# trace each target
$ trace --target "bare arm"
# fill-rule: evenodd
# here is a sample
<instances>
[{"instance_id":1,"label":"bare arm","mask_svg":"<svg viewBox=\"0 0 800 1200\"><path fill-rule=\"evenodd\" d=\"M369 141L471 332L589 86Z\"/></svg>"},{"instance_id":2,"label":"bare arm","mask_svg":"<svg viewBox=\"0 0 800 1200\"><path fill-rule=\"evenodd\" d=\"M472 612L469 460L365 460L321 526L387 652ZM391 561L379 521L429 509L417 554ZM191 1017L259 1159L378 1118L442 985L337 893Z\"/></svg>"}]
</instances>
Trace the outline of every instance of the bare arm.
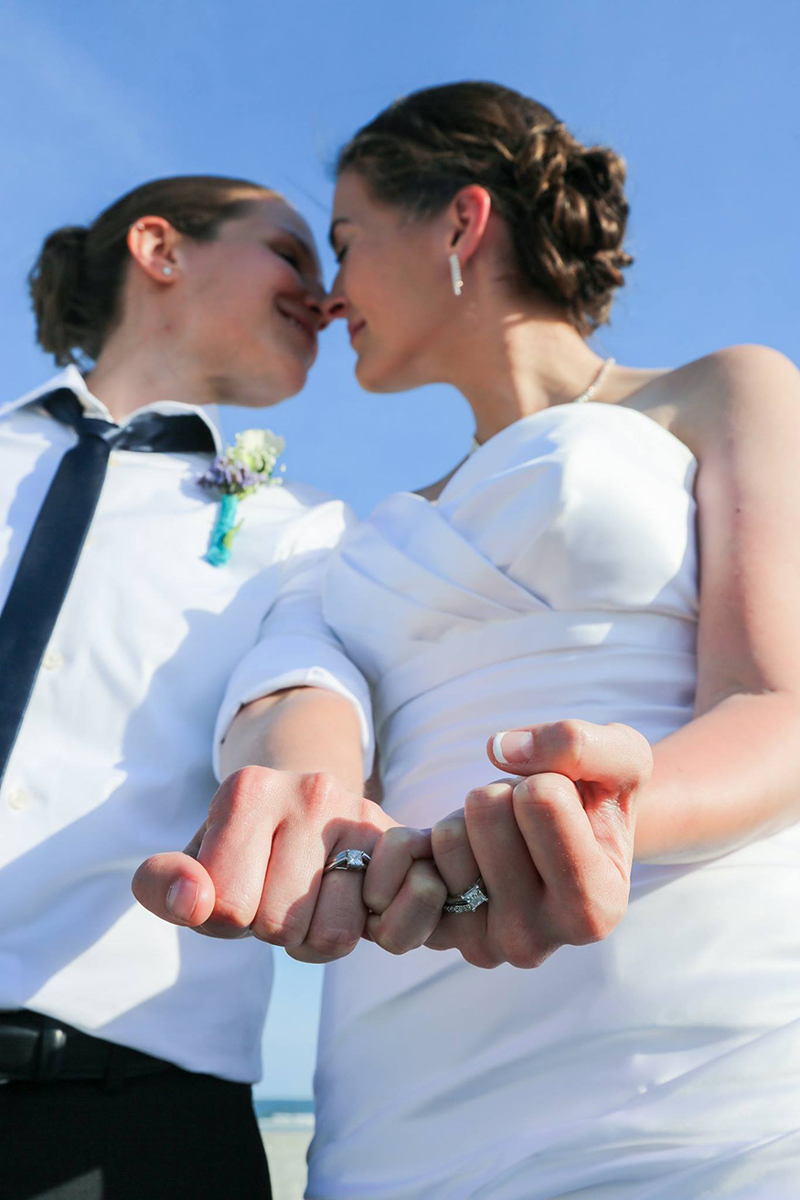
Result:
<instances>
[{"instance_id":1,"label":"bare arm","mask_svg":"<svg viewBox=\"0 0 800 1200\"><path fill-rule=\"evenodd\" d=\"M636 833L636 858L689 861L726 851L791 824L800 819L800 375L790 362L774 352L755 347L739 347L714 357L707 393L691 432L700 462L697 489L701 567L698 675L695 720L654 746L654 773L641 798Z\"/></svg>"}]
</instances>

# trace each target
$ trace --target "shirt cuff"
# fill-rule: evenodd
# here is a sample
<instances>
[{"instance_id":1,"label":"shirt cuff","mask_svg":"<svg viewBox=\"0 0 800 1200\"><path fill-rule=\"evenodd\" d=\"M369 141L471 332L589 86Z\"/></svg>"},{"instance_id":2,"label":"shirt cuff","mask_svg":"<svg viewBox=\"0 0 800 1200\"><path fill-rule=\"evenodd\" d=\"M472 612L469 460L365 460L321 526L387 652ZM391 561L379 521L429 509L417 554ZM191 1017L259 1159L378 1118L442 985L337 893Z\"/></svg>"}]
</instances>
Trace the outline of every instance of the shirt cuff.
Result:
<instances>
[{"instance_id":1,"label":"shirt cuff","mask_svg":"<svg viewBox=\"0 0 800 1200\"><path fill-rule=\"evenodd\" d=\"M371 774L374 756L374 740L369 689L363 676L344 654L329 646L320 647L320 643L299 637L284 636L274 642L267 639L258 644L241 662L231 677L216 722L213 745L213 769L218 782L222 780L220 760L222 742L233 720L242 706L283 689L304 686L320 688L341 696L350 702L356 710L360 727L365 779Z\"/></svg>"}]
</instances>

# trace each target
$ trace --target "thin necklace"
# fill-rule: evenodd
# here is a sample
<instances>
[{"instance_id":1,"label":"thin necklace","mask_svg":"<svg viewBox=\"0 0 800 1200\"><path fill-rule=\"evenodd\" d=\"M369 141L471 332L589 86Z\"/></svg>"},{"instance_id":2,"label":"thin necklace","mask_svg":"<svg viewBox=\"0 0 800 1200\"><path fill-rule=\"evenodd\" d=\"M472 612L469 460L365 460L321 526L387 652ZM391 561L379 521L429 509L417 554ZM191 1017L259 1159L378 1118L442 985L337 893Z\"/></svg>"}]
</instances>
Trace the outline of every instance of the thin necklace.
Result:
<instances>
[{"instance_id":1,"label":"thin necklace","mask_svg":"<svg viewBox=\"0 0 800 1200\"><path fill-rule=\"evenodd\" d=\"M596 396L603 384L609 372L614 365L616 361L614 357L608 357L602 364L596 376L589 386L580 394L571 401L571 403L585 403L590 401ZM469 455L473 454L481 445L473 435Z\"/></svg>"}]
</instances>

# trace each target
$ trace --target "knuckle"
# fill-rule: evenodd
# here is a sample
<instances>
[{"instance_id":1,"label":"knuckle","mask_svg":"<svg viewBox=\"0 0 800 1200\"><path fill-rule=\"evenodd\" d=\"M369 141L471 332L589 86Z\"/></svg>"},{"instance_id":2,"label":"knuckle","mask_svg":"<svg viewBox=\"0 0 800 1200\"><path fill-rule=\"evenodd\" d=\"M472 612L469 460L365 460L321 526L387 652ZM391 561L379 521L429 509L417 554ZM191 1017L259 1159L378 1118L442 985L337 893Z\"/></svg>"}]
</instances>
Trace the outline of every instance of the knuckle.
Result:
<instances>
[{"instance_id":1,"label":"knuckle","mask_svg":"<svg viewBox=\"0 0 800 1200\"><path fill-rule=\"evenodd\" d=\"M514 924L506 923L498 940L504 961L515 968L526 969L536 969L552 954L553 947L544 937L541 929L529 920L517 920Z\"/></svg>"},{"instance_id":2,"label":"knuckle","mask_svg":"<svg viewBox=\"0 0 800 1200\"><path fill-rule=\"evenodd\" d=\"M601 941L608 937L619 922L622 914L617 914L611 909L604 905L586 903L571 921L571 930L570 943L576 945L587 945Z\"/></svg>"},{"instance_id":3,"label":"knuckle","mask_svg":"<svg viewBox=\"0 0 800 1200\"><path fill-rule=\"evenodd\" d=\"M334 959L343 957L351 953L359 941L359 937L354 935L352 929L331 927L315 932L309 937L308 942L313 950L327 958Z\"/></svg>"},{"instance_id":4,"label":"knuckle","mask_svg":"<svg viewBox=\"0 0 800 1200\"><path fill-rule=\"evenodd\" d=\"M421 834L416 830L405 826L396 826L387 830L382 834L381 839L385 847L395 853L399 852L409 857L416 848Z\"/></svg>"},{"instance_id":5,"label":"knuckle","mask_svg":"<svg viewBox=\"0 0 800 1200\"><path fill-rule=\"evenodd\" d=\"M565 719L554 723L551 727L551 734L556 752L559 758L563 757L569 759L575 766L579 767L584 754L586 742L586 728L584 722L574 719Z\"/></svg>"},{"instance_id":6,"label":"knuckle","mask_svg":"<svg viewBox=\"0 0 800 1200\"><path fill-rule=\"evenodd\" d=\"M519 814L524 810L535 813L538 819L552 821L556 819L564 808L568 807L574 796L574 785L563 777L556 775L529 776L524 782L524 786L512 799L515 813Z\"/></svg>"},{"instance_id":7,"label":"knuckle","mask_svg":"<svg viewBox=\"0 0 800 1200\"><path fill-rule=\"evenodd\" d=\"M210 921L217 929L228 930L233 934L249 930L251 925L253 909L246 901L235 898L217 895L214 909Z\"/></svg>"},{"instance_id":8,"label":"knuckle","mask_svg":"<svg viewBox=\"0 0 800 1200\"><path fill-rule=\"evenodd\" d=\"M304 939L304 930L299 924L288 918L280 919L260 915L252 925L252 933L257 939L272 945L288 949L294 949L301 945Z\"/></svg>"},{"instance_id":9,"label":"knuckle","mask_svg":"<svg viewBox=\"0 0 800 1200\"><path fill-rule=\"evenodd\" d=\"M300 791L305 807L314 812L323 812L329 808L336 794L342 790L338 784L334 776L326 772L315 772L300 776Z\"/></svg>"},{"instance_id":10,"label":"knuckle","mask_svg":"<svg viewBox=\"0 0 800 1200\"><path fill-rule=\"evenodd\" d=\"M468 964L482 970L491 970L495 969L503 963L504 959L502 954L496 951L483 947L468 947L461 951L462 955Z\"/></svg>"},{"instance_id":11,"label":"knuckle","mask_svg":"<svg viewBox=\"0 0 800 1200\"><path fill-rule=\"evenodd\" d=\"M247 766L227 777L212 799L209 808L209 818L215 821L226 816L235 819L244 814L250 814L253 810L256 796L261 792L270 773L261 767Z\"/></svg>"},{"instance_id":12,"label":"knuckle","mask_svg":"<svg viewBox=\"0 0 800 1200\"><path fill-rule=\"evenodd\" d=\"M415 871L409 872L409 885L415 904L427 911L436 911L442 909L447 895L447 887L438 874L428 870L424 871Z\"/></svg>"},{"instance_id":13,"label":"knuckle","mask_svg":"<svg viewBox=\"0 0 800 1200\"><path fill-rule=\"evenodd\" d=\"M431 833L431 840L435 854L440 855L449 853L461 846L465 837L465 823L463 813L456 813L442 819L433 826Z\"/></svg>"},{"instance_id":14,"label":"knuckle","mask_svg":"<svg viewBox=\"0 0 800 1200\"><path fill-rule=\"evenodd\" d=\"M390 929L384 929L379 927L373 934L373 940L385 951L395 956L401 955L413 947L402 940L397 932Z\"/></svg>"},{"instance_id":15,"label":"knuckle","mask_svg":"<svg viewBox=\"0 0 800 1200\"><path fill-rule=\"evenodd\" d=\"M456 948L456 940L451 936L441 930L441 925L437 927L424 942L425 947L432 950L443 951Z\"/></svg>"},{"instance_id":16,"label":"knuckle","mask_svg":"<svg viewBox=\"0 0 800 1200\"><path fill-rule=\"evenodd\" d=\"M509 783L496 783L472 790L468 793L465 803L465 818L468 826L483 826L493 824L496 818L504 812L511 806L513 785Z\"/></svg>"},{"instance_id":17,"label":"knuckle","mask_svg":"<svg viewBox=\"0 0 800 1200\"><path fill-rule=\"evenodd\" d=\"M506 961L515 968L529 970L539 968L552 953L552 948L542 945L520 945L510 949L506 956Z\"/></svg>"}]
</instances>

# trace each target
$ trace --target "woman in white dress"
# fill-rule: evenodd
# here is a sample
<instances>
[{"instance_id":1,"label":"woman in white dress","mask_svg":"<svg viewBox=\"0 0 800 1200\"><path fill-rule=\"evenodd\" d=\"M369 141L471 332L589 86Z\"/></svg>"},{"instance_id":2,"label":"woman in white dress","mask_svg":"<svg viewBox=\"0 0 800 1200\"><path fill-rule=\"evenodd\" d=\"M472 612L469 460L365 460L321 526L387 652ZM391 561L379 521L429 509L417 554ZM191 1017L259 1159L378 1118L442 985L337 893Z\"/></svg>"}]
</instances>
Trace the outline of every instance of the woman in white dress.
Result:
<instances>
[{"instance_id":1,"label":"woman in white dress","mask_svg":"<svg viewBox=\"0 0 800 1200\"><path fill-rule=\"evenodd\" d=\"M800 391L796 370L777 353L754 347L728 349L673 371L630 369L598 358L584 339L605 318L626 264L624 166L609 149L581 147L547 109L495 84L460 84L423 91L397 103L358 133L341 154L331 236L340 266L328 308L348 322L363 387L385 393L445 380L460 389L475 412L477 449L450 477L423 493L392 495L345 541L328 569L325 617L373 686L385 808L401 824L432 828L435 862L451 894L464 893L480 874L488 904L443 918L428 945L462 953L390 955L427 937L424 917L397 922L405 868L425 839L390 831L377 846L363 888L373 940L328 969L317 1075L318 1112L308 1196L321 1199L692 1200L709 1197L787 1200L800 1193L800 832L798 828L800 540L797 536ZM654 743L655 773L640 799L629 911L611 937L554 953L550 915L581 908L581 848L564 860L562 831L600 845L627 825L624 787L604 781L597 724L625 722ZM463 795L503 770L525 777L473 790L462 814ZM601 920L571 940L589 942L608 932Z\"/></svg>"}]
</instances>

